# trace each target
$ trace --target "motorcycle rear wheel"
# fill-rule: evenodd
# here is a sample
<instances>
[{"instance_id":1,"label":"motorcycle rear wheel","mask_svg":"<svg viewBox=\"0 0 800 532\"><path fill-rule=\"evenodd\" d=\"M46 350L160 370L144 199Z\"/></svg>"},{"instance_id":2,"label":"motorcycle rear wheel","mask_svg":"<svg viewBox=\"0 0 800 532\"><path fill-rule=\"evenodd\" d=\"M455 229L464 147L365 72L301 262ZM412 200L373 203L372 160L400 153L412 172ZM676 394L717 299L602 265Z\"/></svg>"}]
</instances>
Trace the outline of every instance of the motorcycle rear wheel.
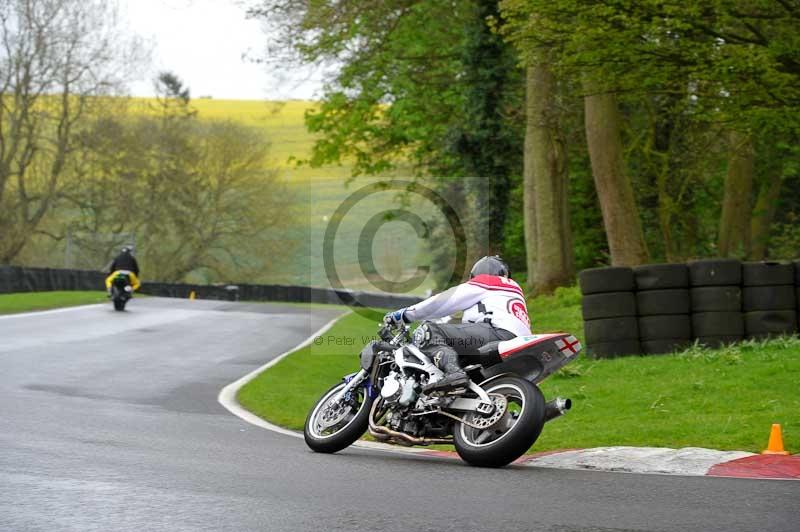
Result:
<instances>
[{"instance_id":1,"label":"motorcycle rear wheel","mask_svg":"<svg viewBox=\"0 0 800 532\"><path fill-rule=\"evenodd\" d=\"M482 386L490 395L497 394L504 396L507 402L507 410L498 421L484 429L478 429L459 423L454 429L454 445L460 457L470 465L484 467L502 467L514 461L527 451L538 438L545 423L545 400L540 390L533 384L519 377L503 377ZM467 415L466 421L473 421L481 419L478 414Z\"/></svg>"},{"instance_id":2,"label":"motorcycle rear wheel","mask_svg":"<svg viewBox=\"0 0 800 532\"><path fill-rule=\"evenodd\" d=\"M321 453L335 453L349 446L360 438L368 428L369 416L373 400L362 386L358 386L350 392L352 394L349 401L342 400L340 404L333 404L332 399L346 384L342 382L329 389L314 406L306 419L304 430L304 438L306 443L313 451Z\"/></svg>"},{"instance_id":3,"label":"motorcycle rear wheel","mask_svg":"<svg viewBox=\"0 0 800 532\"><path fill-rule=\"evenodd\" d=\"M118 287L113 285L112 290L112 300L115 311L124 311L126 303L126 299L122 295Z\"/></svg>"}]
</instances>

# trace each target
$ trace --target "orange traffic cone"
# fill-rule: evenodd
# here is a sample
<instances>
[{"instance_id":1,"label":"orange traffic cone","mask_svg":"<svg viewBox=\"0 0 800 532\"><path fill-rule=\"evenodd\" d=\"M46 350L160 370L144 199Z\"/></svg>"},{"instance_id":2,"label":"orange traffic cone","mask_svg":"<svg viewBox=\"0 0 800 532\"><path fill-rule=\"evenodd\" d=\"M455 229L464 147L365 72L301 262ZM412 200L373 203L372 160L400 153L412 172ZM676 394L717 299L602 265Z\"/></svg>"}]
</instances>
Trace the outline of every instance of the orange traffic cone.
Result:
<instances>
[{"instance_id":1,"label":"orange traffic cone","mask_svg":"<svg viewBox=\"0 0 800 532\"><path fill-rule=\"evenodd\" d=\"M767 449L760 454L785 455L790 455L784 449L782 437L781 424L772 424L768 445Z\"/></svg>"}]
</instances>

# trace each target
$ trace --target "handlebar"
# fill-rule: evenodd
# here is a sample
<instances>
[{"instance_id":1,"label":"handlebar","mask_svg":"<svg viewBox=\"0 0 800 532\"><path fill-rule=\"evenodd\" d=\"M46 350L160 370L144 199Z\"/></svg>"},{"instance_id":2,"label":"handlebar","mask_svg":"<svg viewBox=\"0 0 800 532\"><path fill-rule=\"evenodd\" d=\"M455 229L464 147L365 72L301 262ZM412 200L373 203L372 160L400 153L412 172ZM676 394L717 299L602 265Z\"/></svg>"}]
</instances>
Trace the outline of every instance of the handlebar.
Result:
<instances>
[{"instance_id":1,"label":"handlebar","mask_svg":"<svg viewBox=\"0 0 800 532\"><path fill-rule=\"evenodd\" d=\"M410 328L405 324L395 327L391 324L384 324L379 330L379 336L385 341L394 346L398 345L401 340L406 336Z\"/></svg>"}]
</instances>

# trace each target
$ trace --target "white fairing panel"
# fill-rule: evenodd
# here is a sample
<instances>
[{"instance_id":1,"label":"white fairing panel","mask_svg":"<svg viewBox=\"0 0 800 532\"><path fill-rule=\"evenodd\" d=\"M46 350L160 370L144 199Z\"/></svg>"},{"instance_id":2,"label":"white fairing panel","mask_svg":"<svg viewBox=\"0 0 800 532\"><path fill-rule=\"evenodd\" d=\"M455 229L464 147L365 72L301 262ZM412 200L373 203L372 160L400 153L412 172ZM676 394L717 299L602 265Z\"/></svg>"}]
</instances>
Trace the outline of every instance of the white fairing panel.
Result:
<instances>
[{"instance_id":1,"label":"white fairing panel","mask_svg":"<svg viewBox=\"0 0 800 532\"><path fill-rule=\"evenodd\" d=\"M566 333L553 333L549 334L545 334L521 336L513 339L498 343L498 351L501 357L504 358L542 343L554 340L557 349L566 357L571 357L577 355L582 348L580 342L573 336Z\"/></svg>"}]
</instances>

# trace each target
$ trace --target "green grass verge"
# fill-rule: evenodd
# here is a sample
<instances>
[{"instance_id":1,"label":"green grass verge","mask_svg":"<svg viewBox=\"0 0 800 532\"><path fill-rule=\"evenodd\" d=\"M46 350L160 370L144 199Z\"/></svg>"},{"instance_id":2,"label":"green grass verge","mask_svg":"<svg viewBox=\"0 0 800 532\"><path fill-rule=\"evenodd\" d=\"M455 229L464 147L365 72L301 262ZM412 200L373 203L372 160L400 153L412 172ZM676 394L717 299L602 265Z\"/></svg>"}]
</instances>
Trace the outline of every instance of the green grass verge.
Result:
<instances>
[{"instance_id":1,"label":"green grass verge","mask_svg":"<svg viewBox=\"0 0 800 532\"><path fill-rule=\"evenodd\" d=\"M563 396L573 398L573 410L564 417L548 424L532 451L617 445L680 447L691 446L758 452L766 446L771 424L781 422L788 451L800 452L800 339L792 337L763 342L747 342L719 350L694 347L682 353L658 356L593 360L581 357L541 384L545 397ZM308 411L322 393L344 375L358 369L357 352L375 331L379 315L366 319L357 315L349 315L338 322L319 342L293 354L255 379L240 391L239 400L243 406L274 423L294 429L301 429ZM531 300L529 307L535 332L564 331L581 334L580 299L576 289L558 290L554 296Z\"/></svg>"},{"instance_id":2,"label":"green grass verge","mask_svg":"<svg viewBox=\"0 0 800 532\"><path fill-rule=\"evenodd\" d=\"M797 387L800 374L800 339L793 337L763 342L748 342L718 350L695 347L678 354L644 357L629 357L606 360L581 359L543 383L542 388L547 398L559 395L573 398L574 408L567 416L548 425L536 446L537 450L572 447L580 448L611 445L633 445L674 447L693 446L757 452L766 448L771 423L782 423L785 440L791 451L800 452L800 394Z\"/></svg>"},{"instance_id":3,"label":"green grass verge","mask_svg":"<svg viewBox=\"0 0 800 532\"><path fill-rule=\"evenodd\" d=\"M358 354L365 343L372 339L383 314L371 313L368 318L355 314L350 314L342 318L326 333L315 340L312 344L290 355L246 385L239 392L237 399L247 409L271 422L288 428L302 430L307 413L322 393L340 380L342 376L360 370Z\"/></svg>"},{"instance_id":4,"label":"green grass verge","mask_svg":"<svg viewBox=\"0 0 800 532\"><path fill-rule=\"evenodd\" d=\"M536 333L559 332L568 332L574 335L584 342L583 333L583 324L581 308L581 297L578 287L558 288L553 296L542 296L528 300L527 304L530 318L532 331Z\"/></svg>"},{"instance_id":5,"label":"green grass verge","mask_svg":"<svg viewBox=\"0 0 800 532\"><path fill-rule=\"evenodd\" d=\"M0 295L0 314L7 314L49 309L104 302L108 300L104 291L53 291L49 292L15 293Z\"/></svg>"}]
</instances>

